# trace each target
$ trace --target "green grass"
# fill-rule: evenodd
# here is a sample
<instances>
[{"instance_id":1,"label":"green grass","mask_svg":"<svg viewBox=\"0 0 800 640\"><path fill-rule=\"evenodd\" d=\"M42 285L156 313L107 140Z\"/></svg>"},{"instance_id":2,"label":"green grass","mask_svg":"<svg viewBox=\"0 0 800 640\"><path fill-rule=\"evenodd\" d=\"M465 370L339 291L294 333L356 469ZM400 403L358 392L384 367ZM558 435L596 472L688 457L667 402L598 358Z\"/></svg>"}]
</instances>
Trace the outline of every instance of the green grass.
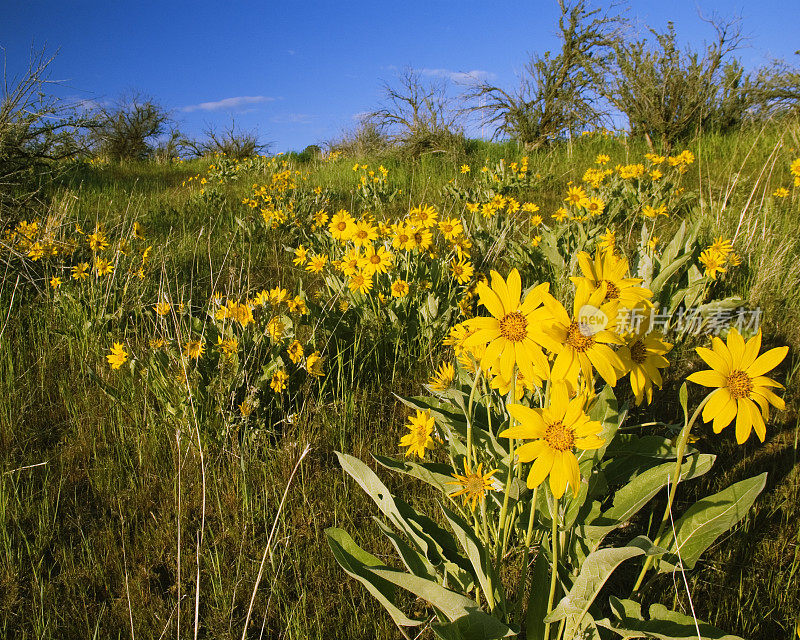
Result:
<instances>
[{"instance_id":1,"label":"green grass","mask_svg":"<svg viewBox=\"0 0 800 640\"><path fill-rule=\"evenodd\" d=\"M369 461L370 452L395 456L406 413L391 394L417 393L442 354L436 349L393 361L364 337L328 364L329 376L318 388L306 390L296 419L209 436L211 417L190 409L185 415L170 416L139 377L111 374L103 357L113 336L143 342L142 326L120 309L152 305L164 289L187 301L206 301L213 290L232 294L288 283L298 275L279 240L264 233L248 236L235 222L256 175L222 186L223 199L210 205L190 195L181 182L207 169L208 161L175 165L75 166L52 191L52 208L75 217L88 229L101 222L109 232L142 223L153 246L152 271L143 283L118 273L115 289L97 293L91 304L53 303L52 297L6 275L0 288L0 543L0 636L11 638L85 638L240 637L272 524L278 522L253 606L249 637L294 638L397 638L401 636L375 600L335 564L322 532L331 525L353 532L357 543L391 563L392 548L373 522L374 506L340 469L333 452L339 449ZM733 633L759 640L791 637L800 608L800 482L797 379L800 299L800 210L769 195L778 186L789 185L788 161L799 154L797 125L724 137L706 136L694 147L701 172L688 187L700 189L704 238L735 234L744 262L739 274L719 284L721 294L739 296L764 308L765 342L792 346L778 378L786 381L787 409L769 426L767 443L735 447L728 432L718 437L705 430L698 448L719 455L715 473L679 493L679 508L736 480L767 470L769 487L740 527L715 545L689 579L696 615ZM326 185L332 196L331 208L353 208L354 162L385 165L403 195L389 206L386 215L399 214L422 201L449 210L441 191L461 165L436 154L414 162L390 157L307 164L310 185ZM559 205L567 181L579 179L598 153L609 153L612 165L637 160L647 149L638 141L592 137L531 155L531 170L549 178L525 195L550 211ZM643 419L676 411L676 385L695 364L689 343L673 355L674 366L659 404L637 411ZM522 156L512 145L474 144L464 161L477 172L483 163ZM418 484L382 474L389 487L434 514L435 497ZM681 582L664 577L647 595L671 606L688 604ZM312 447L293 480L279 515L279 504L304 445Z\"/></svg>"}]
</instances>

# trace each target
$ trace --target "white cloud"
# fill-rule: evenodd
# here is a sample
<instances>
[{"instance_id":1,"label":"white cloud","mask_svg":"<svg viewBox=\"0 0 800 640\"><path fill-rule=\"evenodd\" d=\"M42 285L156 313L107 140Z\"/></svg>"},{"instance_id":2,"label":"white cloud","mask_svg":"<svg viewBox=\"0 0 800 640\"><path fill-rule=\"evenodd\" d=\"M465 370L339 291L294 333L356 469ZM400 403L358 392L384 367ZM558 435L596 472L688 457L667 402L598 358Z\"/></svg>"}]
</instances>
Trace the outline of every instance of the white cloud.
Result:
<instances>
[{"instance_id":1,"label":"white cloud","mask_svg":"<svg viewBox=\"0 0 800 640\"><path fill-rule=\"evenodd\" d=\"M205 102L194 105L185 106L181 110L185 112L191 112L200 110L205 111L237 110L250 105L274 101L276 98L264 96L239 96L226 98L218 101Z\"/></svg>"},{"instance_id":2,"label":"white cloud","mask_svg":"<svg viewBox=\"0 0 800 640\"><path fill-rule=\"evenodd\" d=\"M289 113L287 114L277 115L270 120L274 123L285 124L309 124L315 120L316 116L310 114L300 113Z\"/></svg>"},{"instance_id":3,"label":"white cloud","mask_svg":"<svg viewBox=\"0 0 800 640\"><path fill-rule=\"evenodd\" d=\"M451 70L442 68L434 69L423 68L418 72L422 75L445 78L457 83L461 83L479 81L486 81L494 78L495 74L491 72L483 70L473 70L465 72Z\"/></svg>"}]
</instances>

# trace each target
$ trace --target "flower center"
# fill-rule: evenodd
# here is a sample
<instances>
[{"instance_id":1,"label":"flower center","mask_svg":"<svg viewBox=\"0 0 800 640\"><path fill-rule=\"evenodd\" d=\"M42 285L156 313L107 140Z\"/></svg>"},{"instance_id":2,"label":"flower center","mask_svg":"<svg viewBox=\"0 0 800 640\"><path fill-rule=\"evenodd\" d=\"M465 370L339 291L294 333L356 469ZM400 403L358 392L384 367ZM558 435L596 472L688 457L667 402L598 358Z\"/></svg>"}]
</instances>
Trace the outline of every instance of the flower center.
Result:
<instances>
[{"instance_id":1,"label":"flower center","mask_svg":"<svg viewBox=\"0 0 800 640\"><path fill-rule=\"evenodd\" d=\"M381 257L377 254L372 254L374 255L370 256L370 261L371 263L376 265L381 263Z\"/></svg>"},{"instance_id":2,"label":"flower center","mask_svg":"<svg viewBox=\"0 0 800 640\"><path fill-rule=\"evenodd\" d=\"M730 393L733 398L736 399L748 397L753 388L752 380L747 374L740 370L736 370L731 373L727 380L727 386Z\"/></svg>"},{"instance_id":3,"label":"flower center","mask_svg":"<svg viewBox=\"0 0 800 640\"><path fill-rule=\"evenodd\" d=\"M630 355L633 362L637 364L642 364L645 362L647 354L647 350L645 346L641 340L637 340L630 348Z\"/></svg>"},{"instance_id":4,"label":"flower center","mask_svg":"<svg viewBox=\"0 0 800 640\"><path fill-rule=\"evenodd\" d=\"M611 281L607 280L602 280L607 284L606 297L607 299L612 300L619 299L620 291L619 287Z\"/></svg>"},{"instance_id":5,"label":"flower center","mask_svg":"<svg viewBox=\"0 0 800 640\"><path fill-rule=\"evenodd\" d=\"M573 430L559 421L548 425L546 429L544 439L550 447L559 451L566 451L571 450L574 444L575 438Z\"/></svg>"},{"instance_id":6,"label":"flower center","mask_svg":"<svg viewBox=\"0 0 800 640\"><path fill-rule=\"evenodd\" d=\"M344 231L347 227L347 223L343 221L339 221L341 222L338 222L336 227L338 231Z\"/></svg>"},{"instance_id":7,"label":"flower center","mask_svg":"<svg viewBox=\"0 0 800 640\"><path fill-rule=\"evenodd\" d=\"M484 489L484 485L483 478L476 474L472 474L465 477L463 486L467 491L469 493L473 493L473 494L482 492Z\"/></svg>"},{"instance_id":8,"label":"flower center","mask_svg":"<svg viewBox=\"0 0 800 640\"><path fill-rule=\"evenodd\" d=\"M506 339L513 342L520 342L527 336L527 320L524 315L519 312L512 312L504 316L500 321L500 334Z\"/></svg>"},{"instance_id":9,"label":"flower center","mask_svg":"<svg viewBox=\"0 0 800 640\"><path fill-rule=\"evenodd\" d=\"M416 232L413 237L416 244L421 245L423 241L422 233Z\"/></svg>"},{"instance_id":10,"label":"flower center","mask_svg":"<svg viewBox=\"0 0 800 640\"><path fill-rule=\"evenodd\" d=\"M593 336L584 334L581 329L579 323L573 321L567 331L566 344L570 346L579 352L584 352L594 345L594 340Z\"/></svg>"}]
</instances>

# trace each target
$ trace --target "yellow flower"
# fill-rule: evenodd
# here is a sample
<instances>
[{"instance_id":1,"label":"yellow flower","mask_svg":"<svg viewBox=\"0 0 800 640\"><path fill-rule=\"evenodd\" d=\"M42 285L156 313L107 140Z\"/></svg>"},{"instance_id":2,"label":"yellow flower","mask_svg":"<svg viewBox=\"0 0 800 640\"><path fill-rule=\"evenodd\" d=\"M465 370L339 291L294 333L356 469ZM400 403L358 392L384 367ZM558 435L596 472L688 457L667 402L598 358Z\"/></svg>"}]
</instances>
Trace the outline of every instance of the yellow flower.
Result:
<instances>
[{"instance_id":1,"label":"yellow flower","mask_svg":"<svg viewBox=\"0 0 800 640\"><path fill-rule=\"evenodd\" d=\"M375 273L385 273L392 264L394 255L381 246L376 250L371 243L367 248L365 255L363 257L363 271L370 276Z\"/></svg>"},{"instance_id":2,"label":"yellow flower","mask_svg":"<svg viewBox=\"0 0 800 640\"><path fill-rule=\"evenodd\" d=\"M94 268L98 276L107 275L112 273L114 268L112 264L104 258L97 257L94 264Z\"/></svg>"},{"instance_id":3,"label":"yellow flower","mask_svg":"<svg viewBox=\"0 0 800 640\"><path fill-rule=\"evenodd\" d=\"M448 362L442 364L435 373L428 381L429 386L436 391L442 392L448 389L452 384L455 377L455 370L452 363Z\"/></svg>"},{"instance_id":4,"label":"yellow flower","mask_svg":"<svg viewBox=\"0 0 800 640\"><path fill-rule=\"evenodd\" d=\"M587 383L593 379L592 368L596 369L602 378L613 387L618 377L626 368L609 344L622 344L622 340L615 332L617 320L618 301L606 301L607 287L605 283L593 292L586 286L577 287L571 318L562 305L551 296L545 303L555 320L544 329L547 341L543 343L553 352L557 354L552 369L552 380L565 380L572 389L577 388L578 378L581 373Z\"/></svg>"},{"instance_id":5,"label":"yellow flower","mask_svg":"<svg viewBox=\"0 0 800 640\"><path fill-rule=\"evenodd\" d=\"M103 250L108 247L108 242L104 233L102 230L96 229L95 232L87 236L87 241L92 251L95 252Z\"/></svg>"},{"instance_id":6,"label":"yellow flower","mask_svg":"<svg viewBox=\"0 0 800 640\"><path fill-rule=\"evenodd\" d=\"M293 298L287 301L287 306L290 312L304 314L306 314L308 311L305 300L299 294Z\"/></svg>"},{"instance_id":7,"label":"yellow flower","mask_svg":"<svg viewBox=\"0 0 800 640\"><path fill-rule=\"evenodd\" d=\"M279 393L286 389L289 376L282 368L274 373L270 381L270 386L275 393Z\"/></svg>"},{"instance_id":8,"label":"yellow flower","mask_svg":"<svg viewBox=\"0 0 800 640\"><path fill-rule=\"evenodd\" d=\"M469 165L464 164L463 166L462 164L460 170L461 174L466 174L470 172L470 170L471 170Z\"/></svg>"},{"instance_id":9,"label":"yellow flower","mask_svg":"<svg viewBox=\"0 0 800 640\"><path fill-rule=\"evenodd\" d=\"M625 344L618 349L617 354L625 367L630 373L630 383L636 399L636 406L640 405L646 394L648 405L652 400L653 383L661 389L663 382L659 369L667 367L670 362L663 356L672 349L672 344L663 341L660 333L656 331L649 332L652 309L644 317L637 330L625 337Z\"/></svg>"},{"instance_id":10,"label":"yellow flower","mask_svg":"<svg viewBox=\"0 0 800 640\"><path fill-rule=\"evenodd\" d=\"M591 292L599 289L602 285L606 285L606 300L612 301L617 300L623 308L632 309L642 302L648 303L653 294L649 289L637 286L643 281L639 278L625 278L629 270L629 265L627 259L617 257L612 253L598 247L595 252L594 260L587 252L581 251L578 255L578 263L583 274L582 277L574 276L569 279L578 287L587 286Z\"/></svg>"},{"instance_id":11,"label":"yellow flower","mask_svg":"<svg viewBox=\"0 0 800 640\"><path fill-rule=\"evenodd\" d=\"M603 165L607 164L610 160L609 156L605 154L599 154L596 158L595 162L598 164Z\"/></svg>"},{"instance_id":12,"label":"yellow flower","mask_svg":"<svg viewBox=\"0 0 800 640\"><path fill-rule=\"evenodd\" d=\"M777 189L776 190L773 194L773 196L780 198L785 198L789 196L789 190L785 188L782 187Z\"/></svg>"},{"instance_id":13,"label":"yellow flower","mask_svg":"<svg viewBox=\"0 0 800 640\"><path fill-rule=\"evenodd\" d=\"M72 279L82 280L88 278L89 263L83 262L77 265L76 265L71 268L71 274Z\"/></svg>"},{"instance_id":14,"label":"yellow flower","mask_svg":"<svg viewBox=\"0 0 800 640\"><path fill-rule=\"evenodd\" d=\"M308 264L305 268L305 270L314 273L320 273L323 269L329 258L325 255L313 255L309 260Z\"/></svg>"},{"instance_id":15,"label":"yellow flower","mask_svg":"<svg viewBox=\"0 0 800 640\"><path fill-rule=\"evenodd\" d=\"M707 249L701 253L698 260L704 267L706 277L716 280L718 273L726 273L726 256L720 252Z\"/></svg>"},{"instance_id":16,"label":"yellow flower","mask_svg":"<svg viewBox=\"0 0 800 640\"><path fill-rule=\"evenodd\" d=\"M459 284L464 284L470 281L474 272L474 269L472 265L469 261L463 258L457 261L453 259L450 264L452 274Z\"/></svg>"},{"instance_id":17,"label":"yellow flower","mask_svg":"<svg viewBox=\"0 0 800 640\"><path fill-rule=\"evenodd\" d=\"M736 442L742 444L748 439L752 428L763 443L766 433L765 423L769 418L769 404L780 410L785 410L785 402L773 393L769 387L784 388L779 384L764 375L782 362L788 352L788 347L774 348L759 356L761 345L761 332L746 342L734 327L727 336L727 345L718 337L712 338L712 349L697 346L696 351L712 369L692 373L686 380L708 387L715 387L703 409L702 417L705 422L713 421L713 432L718 433L736 418Z\"/></svg>"},{"instance_id":18,"label":"yellow flower","mask_svg":"<svg viewBox=\"0 0 800 640\"><path fill-rule=\"evenodd\" d=\"M361 247L369 244L378 236L377 228L367 221L362 220L357 223L350 238L356 247Z\"/></svg>"},{"instance_id":19,"label":"yellow flower","mask_svg":"<svg viewBox=\"0 0 800 640\"><path fill-rule=\"evenodd\" d=\"M409 447L405 455L408 456L415 453L419 458L423 458L425 453L425 449L431 449L434 445L431 435L435 424L435 420L431 415L429 410L424 411L417 409L415 417L409 417L409 423L405 426L411 431L400 439L400 446Z\"/></svg>"},{"instance_id":20,"label":"yellow flower","mask_svg":"<svg viewBox=\"0 0 800 640\"><path fill-rule=\"evenodd\" d=\"M202 356L205 351L205 347L202 340L193 340L189 341L185 344L183 353L185 357L196 359L198 359Z\"/></svg>"},{"instance_id":21,"label":"yellow flower","mask_svg":"<svg viewBox=\"0 0 800 640\"><path fill-rule=\"evenodd\" d=\"M302 346L300 342L295 339L288 348L287 350L289 357L293 363L297 364L302 361L304 355L304 351Z\"/></svg>"},{"instance_id":22,"label":"yellow flower","mask_svg":"<svg viewBox=\"0 0 800 640\"><path fill-rule=\"evenodd\" d=\"M123 363L127 361L128 357L128 354L125 350L123 344L114 342L109 354L106 357L112 369L119 369Z\"/></svg>"},{"instance_id":23,"label":"yellow flower","mask_svg":"<svg viewBox=\"0 0 800 640\"><path fill-rule=\"evenodd\" d=\"M62 283L62 281L60 277L52 277L50 281L50 286L54 289L56 289L60 287Z\"/></svg>"},{"instance_id":24,"label":"yellow flower","mask_svg":"<svg viewBox=\"0 0 800 640\"><path fill-rule=\"evenodd\" d=\"M605 441L598 436L602 429L601 422L591 420L585 412L586 396L580 395L570 401L563 385L556 384L552 387L549 407L541 409L533 409L519 404L507 404L508 411L520 424L500 432L499 437L532 440L517 447L515 452L521 462L533 462L527 478L527 486L532 489L538 486L549 476L549 484L554 497L561 498L569 484L575 497L579 494L581 477L574 449L591 450L601 447Z\"/></svg>"},{"instance_id":25,"label":"yellow flower","mask_svg":"<svg viewBox=\"0 0 800 640\"><path fill-rule=\"evenodd\" d=\"M460 475L456 473L451 474L456 481L444 483L451 485L456 485L461 488L452 493L447 494L452 498L463 495L465 507L471 501L470 507L473 512L478 501L484 502L487 491L495 490L495 480L491 477L500 470L495 469L486 474L482 474L482 463L478 465L477 470L473 472L468 462L464 458L464 475Z\"/></svg>"},{"instance_id":26,"label":"yellow flower","mask_svg":"<svg viewBox=\"0 0 800 640\"><path fill-rule=\"evenodd\" d=\"M567 196L564 200L568 203L579 208L586 208L589 203L589 199L583 188L578 186L569 187Z\"/></svg>"},{"instance_id":27,"label":"yellow flower","mask_svg":"<svg viewBox=\"0 0 800 640\"><path fill-rule=\"evenodd\" d=\"M586 206L587 212L591 215L599 215L604 212L605 205L604 201L597 197L591 197Z\"/></svg>"},{"instance_id":28,"label":"yellow flower","mask_svg":"<svg viewBox=\"0 0 800 640\"><path fill-rule=\"evenodd\" d=\"M352 217L347 211L342 209L337 212L333 217L328 227L329 231L334 238L344 243L351 238L356 229L355 223Z\"/></svg>"},{"instance_id":29,"label":"yellow flower","mask_svg":"<svg viewBox=\"0 0 800 640\"><path fill-rule=\"evenodd\" d=\"M391 286L391 295L396 298L401 298L407 296L409 292L409 285L405 280L399 279L393 282Z\"/></svg>"},{"instance_id":30,"label":"yellow flower","mask_svg":"<svg viewBox=\"0 0 800 640\"><path fill-rule=\"evenodd\" d=\"M324 373L323 368L324 360L319 351L314 351L306 360L306 369L309 374L315 377L321 377Z\"/></svg>"},{"instance_id":31,"label":"yellow flower","mask_svg":"<svg viewBox=\"0 0 800 640\"><path fill-rule=\"evenodd\" d=\"M295 259L294 257L293 262L296 266L301 266L305 264L307 259L308 251L302 244L294 250Z\"/></svg>"},{"instance_id":32,"label":"yellow flower","mask_svg":"<svg viewBox=\"0 0 800 640\"><path fill-rule=\"evenodd\" d=\"M371 275L367 275L364 271L356 271L351 277L348 285L350 290L353 292L359 292L366 295L371 289L373 285Z\"/></svg>"},{"instance_id":33,"label":"yellow flower","mask_svg":"<svg viewBox=\"0 0 800 640\"><path fill-rule=\"evenodd\" d=\"M225 339L220 335L218 337L217 346L220 351L226 356L231 356L238 351L238 340L235 338L229 338Z\"/></svg>"},{"instance_id":34,"label":"yellow flower","mask_svg":"<svg viewBox=\"0 0 800 640\"><path fill-rule=\"evenodd\" d=\"M440 231L446 240L453 240L463 233L463 227L461 221L455 217L451 219L441 219L438 224Z\"/></svg>"},{"instance_id":35,"label":"yellow flower","mask_svg":"<svg viewBox=\"0 0 800 640\"><path fill-rule=\"evenodd\" d=\"M159 301L153 308L156 313L161 316L165 316L171 311L171 306L168 302L164 301Z\"/></svg>"},{"instance_id":36,"label":"yellow flower","mask_svg":"<svg viewBox=\"0 0 800 640\"><path fill-rule=\"evenodd\" d=\"M432 232L426 227L411 227L409 230L408 240L406 243L404 248L408 251L416 250L421 252L429 248L432 243Z\"/></svg>"},{"instance_id":37,"label":"yellow flower","mask_svg":"<svg viewBox=\"0 0 800 640\"><path fill-rule=\"evenodd\" d=\"M481 282L477 287L480 302L490 313L491 317L477 317L466 321L467 328L476 331L464 343L464 347L487 346L480 366L485 370L495 368L504 378L510 381L515 364L529 380L538 377L543 379L549 377L549 365L541 347L545 335L542 325L548 325L551 319L550 312L540 305L553 297L548 293L549 283L540 284L528 293L521 302L521 279L517 269L512 269L506 282L497 271L491 271L492 283L491 287Z\"/></svg>"},{"instance_id":38,"label":"yellow flower","mask_svg":"<svg viewBox=\"0 0 800 640\"><path fill-rule=\"evenodd\" d=\"M435 209L429 205L420 205L420 206L412 208L409 214L409 218L414 222L416 227L423 227L427 229L435 224L438 215Z\"/></svg>"},{"instance_id":39,"label":"yellow flower","mask_svg":"<svg viewBox=\"0 0 800 640\"><path fill-rule=\"evenodd\" d=\"M284 324L280 318L276 316L270 319L267 324L267 332L274 341L280 340L284 332L285 328Z\"/></svg>"}]
</instances>

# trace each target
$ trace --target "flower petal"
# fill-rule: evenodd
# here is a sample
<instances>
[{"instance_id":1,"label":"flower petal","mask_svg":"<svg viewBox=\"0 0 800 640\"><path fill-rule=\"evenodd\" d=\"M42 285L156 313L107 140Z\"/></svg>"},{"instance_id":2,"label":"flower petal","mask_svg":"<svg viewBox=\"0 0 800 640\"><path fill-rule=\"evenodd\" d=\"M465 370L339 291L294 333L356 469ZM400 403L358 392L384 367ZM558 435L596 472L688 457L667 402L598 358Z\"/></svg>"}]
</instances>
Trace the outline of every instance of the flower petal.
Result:
<instances>
[{"instance_id":1,"label":"flower petal","mask_svg":"<svg viewBox=\"0 0 800 640\"><path fill-rule=\"evenodd\" d=\"M745 372L752 378L755 378L763 375L774 368L783 361L788 352L788 347L786 346L772 349L759 356Z\"/></svg>"},{"instance_id":2,"label":"flower petal","mask_svg":"<svg viewBox=\"0 0 800 640\"><path fill-rule=\"evenodd\" d=\"M727 381L726 377L715 370L703 370L691 374L686 379L697 384L709 387L724 387L727 385Z\"/></svg>"}]
</instances>

